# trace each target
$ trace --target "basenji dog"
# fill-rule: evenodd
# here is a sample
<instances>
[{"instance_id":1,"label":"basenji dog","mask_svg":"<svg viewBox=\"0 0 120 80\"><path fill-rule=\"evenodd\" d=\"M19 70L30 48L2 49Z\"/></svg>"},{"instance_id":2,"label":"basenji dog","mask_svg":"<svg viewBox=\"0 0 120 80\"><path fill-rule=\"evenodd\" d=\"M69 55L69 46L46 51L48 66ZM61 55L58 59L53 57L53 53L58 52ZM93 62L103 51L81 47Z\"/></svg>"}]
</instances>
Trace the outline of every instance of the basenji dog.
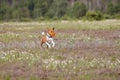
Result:
<instances>
[{"instance_id":1,"label":"basenji dog","mask_svg":"<svg viewBox=\"0 0 120 80\"><path fill-rule=\"evenodd\" d=\"M56 28L53 27L52 29L48 29L47 32L48 33L42 32L41 35L42 33L41 41L41 47L44 47L42 45L45 44L47 45L47 48L50 48L55 46L55 41L54 43L53 38L56 34L54 30ZM51 44L52 44L52 45L51 46Z\"/></svg>"}]
</instances>

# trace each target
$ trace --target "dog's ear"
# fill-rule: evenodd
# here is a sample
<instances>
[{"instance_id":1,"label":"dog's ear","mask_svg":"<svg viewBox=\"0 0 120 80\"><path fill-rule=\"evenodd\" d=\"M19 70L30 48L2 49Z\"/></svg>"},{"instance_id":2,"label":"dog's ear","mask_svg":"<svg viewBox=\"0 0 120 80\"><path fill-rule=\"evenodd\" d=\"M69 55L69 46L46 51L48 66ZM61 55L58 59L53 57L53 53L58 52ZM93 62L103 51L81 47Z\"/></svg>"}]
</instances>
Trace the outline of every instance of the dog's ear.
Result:
<instances>
[{"instance_id":1,"label":"dog's ear","mask_svg":"<svg viewBox=\"0 0 120 80\"><path fill-rule=\"evenodd\" d=\"M54 30L56 28L53 27L52 29Z\"/></svg>"}]
</instances>

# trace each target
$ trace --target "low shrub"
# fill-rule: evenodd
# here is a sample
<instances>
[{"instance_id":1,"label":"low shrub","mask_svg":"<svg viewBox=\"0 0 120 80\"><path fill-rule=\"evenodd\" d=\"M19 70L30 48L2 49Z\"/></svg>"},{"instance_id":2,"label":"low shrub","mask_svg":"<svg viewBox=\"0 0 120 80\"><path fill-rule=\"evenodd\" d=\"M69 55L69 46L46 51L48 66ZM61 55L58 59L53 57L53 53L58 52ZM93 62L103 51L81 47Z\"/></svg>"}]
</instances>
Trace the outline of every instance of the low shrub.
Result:
<instances>
[{"instance_id":1,"label":"low shrub","mask_svg":"<svg viewBox=\"0 0 120 80\"><path fill-rule=\"evenodd\" d=\"M103 17L105 19L111 19L112 17L112 16L108 14L104 14Z\"/></svg>"},{"instance_id":2,"label":"low shrub","mask_svg":"<svg viewBox=\"0 0 120 80\"><path fill-rule=\"evenodd\" d=\"M99 11L88 11L86 14L86 19L89 20L102 20L103 18L103 14Z\"/></svg>"},{"instance_id":3,"label":"low shrub","mask_svg":"<svg viewBox=\"0 0 120 80\"><path fill-rule=\"evenodd\" d=\"M65 15L60 18L63 20L71 20L72 18L66 15Z\"/></svg>"},{"instance_id":4,"label":"low shrub","mask_svg":"<svg viewBox=\"0 0 120 80\"><path fill-rule=\"evenodd\" d=\"M120 19L120 14L115 14L113 18L118 19Z\"/></svg>"},{"instance_id":5,"label":"low shrub","mask_svg":"<svg viewBox=\"0 0 120 80\"><path fill-rule=\"evenodd\" d=\"M33 20L30 18L22 18L18 21L27 22L28 22Z\"/></svg>"}]
</instances>

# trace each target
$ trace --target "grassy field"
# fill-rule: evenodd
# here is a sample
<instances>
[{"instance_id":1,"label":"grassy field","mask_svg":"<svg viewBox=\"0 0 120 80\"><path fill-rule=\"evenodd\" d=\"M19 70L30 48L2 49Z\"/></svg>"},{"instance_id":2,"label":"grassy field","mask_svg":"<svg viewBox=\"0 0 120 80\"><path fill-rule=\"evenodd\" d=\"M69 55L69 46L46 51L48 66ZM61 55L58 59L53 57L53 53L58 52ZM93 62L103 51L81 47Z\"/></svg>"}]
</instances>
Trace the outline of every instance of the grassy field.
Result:
<instances>
[{"instance_id":1,"label":"grassy field","mask_svg":"<svg viewBox=\"0 0 120 80\"><path fill-rule=\"evenodd\" d=\"M120 80L120 20L104 20L102 21L90 21L92 22L86 21L56 21L30 22L6 22L0 23L0 80ZM45 31L49 28L55 27L56 35L56 36L54 40L56 44L54 49L44 49L40 47L40 43L41 31Z\"/></svg>"}]
</instances>

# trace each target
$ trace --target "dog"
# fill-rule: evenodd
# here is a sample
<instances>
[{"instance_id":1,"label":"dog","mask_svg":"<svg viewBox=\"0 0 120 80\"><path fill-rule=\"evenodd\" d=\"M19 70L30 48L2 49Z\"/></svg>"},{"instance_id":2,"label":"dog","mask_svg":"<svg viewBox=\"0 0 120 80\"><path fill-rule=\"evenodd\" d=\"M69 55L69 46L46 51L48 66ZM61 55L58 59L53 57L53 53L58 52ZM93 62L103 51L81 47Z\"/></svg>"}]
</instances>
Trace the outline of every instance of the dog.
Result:
<instances>
[{"instance_id":1,"label":"dog","mask_svg":"<svg viewBox=\"0 0 120 80\"><path fill-rule=\"evenodd\" d=\"M52 28L47 30L47 33L43 32L41 33L42 35L40 42L41 40L41 47L43 47L43 44L46 44L48 49L49 48L56 46L55 45L55 41L54 43L53 38L56 34L54 30L55 28L54 27ZM52 44L52 45L51 46L51 44Z\"/></svg>"}]
</instances>

